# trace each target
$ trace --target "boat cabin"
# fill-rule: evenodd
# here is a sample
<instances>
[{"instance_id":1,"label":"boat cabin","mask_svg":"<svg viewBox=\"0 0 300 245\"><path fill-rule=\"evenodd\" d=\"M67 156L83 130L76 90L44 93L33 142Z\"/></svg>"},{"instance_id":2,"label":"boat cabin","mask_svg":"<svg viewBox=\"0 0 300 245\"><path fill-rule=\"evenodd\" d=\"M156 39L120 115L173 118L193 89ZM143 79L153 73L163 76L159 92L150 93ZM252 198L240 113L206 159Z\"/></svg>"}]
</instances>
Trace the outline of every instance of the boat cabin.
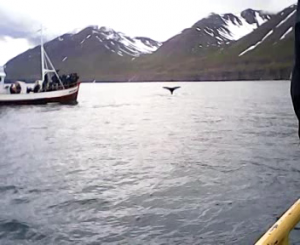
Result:
<instances>
[{"instance_id":1,"label":"boat cabin","mask_svg":"<svg viewBox=\"0 0 300 245\"><path fill-rule=\"evenodd\" d=\"M1 85L5 83L4 82L6 75L4 69L5 68L0 66L0 83Z\"/></svg>"},{"instance_id":2,"label":"boat cabin","mask_svg":"<svg viewBox=\"0 0 300 245\"><path fill-rule=\"evenodd\" d=\"M4 83L6 75L4 69L4 67L0 66L0 92L1 92L6 89L4 87L5 85Z\"/></svg>"}]
</instances>

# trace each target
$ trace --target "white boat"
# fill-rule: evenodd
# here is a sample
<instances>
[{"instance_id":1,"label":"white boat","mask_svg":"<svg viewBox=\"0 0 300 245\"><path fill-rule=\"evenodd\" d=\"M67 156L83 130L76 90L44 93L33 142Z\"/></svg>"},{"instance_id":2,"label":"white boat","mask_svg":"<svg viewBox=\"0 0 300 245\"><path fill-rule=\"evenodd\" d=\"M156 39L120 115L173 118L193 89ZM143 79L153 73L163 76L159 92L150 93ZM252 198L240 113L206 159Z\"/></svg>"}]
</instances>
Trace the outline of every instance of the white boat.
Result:
<instances>
[{"instance_id":1,"label":"white boat","mask_svg":"<svg viewBox=\"0 0 300 245\"><path fill-rule=\"evenodd\" d=\"M68 104L72 103L76 103L80 85L79 78L76 73L68 75L59 76L50 59L44 49L43 41L41 37L41 80L37 80L35 84L29 84L21 81L17 81L13 83L5 83L5 79L6 75L3 67L0 67L0 105L21 105L36 104L59 103Z\"/></svg>"}]
</instances>

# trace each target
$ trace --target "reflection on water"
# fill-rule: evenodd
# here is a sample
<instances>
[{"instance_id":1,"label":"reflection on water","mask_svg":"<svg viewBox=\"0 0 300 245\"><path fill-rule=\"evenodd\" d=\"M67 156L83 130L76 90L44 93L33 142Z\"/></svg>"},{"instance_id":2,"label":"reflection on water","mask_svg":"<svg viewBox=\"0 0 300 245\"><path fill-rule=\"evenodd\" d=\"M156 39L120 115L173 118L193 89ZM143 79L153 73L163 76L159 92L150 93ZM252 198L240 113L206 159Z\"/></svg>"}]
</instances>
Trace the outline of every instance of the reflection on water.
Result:
<instances>
[{"instance_id":1,"label":"reflection on water","mask_svg":"<svg viewBox=\"0 0 300 245\"><path fill-rule=\"evenodd\" d=\"M300 154L297 136L297 123L291 105L288 82L233 82L229 83L182 83L172 97L168 91L162 89L164 83L140 84L82 84L78 105L72 106L53 105L28 107L0 107L0 141L0 244L197 244L252 244L299 195L299 162ZM297 231L293 235L295 244L299 235Z\"/></svg>"}]
</instances>

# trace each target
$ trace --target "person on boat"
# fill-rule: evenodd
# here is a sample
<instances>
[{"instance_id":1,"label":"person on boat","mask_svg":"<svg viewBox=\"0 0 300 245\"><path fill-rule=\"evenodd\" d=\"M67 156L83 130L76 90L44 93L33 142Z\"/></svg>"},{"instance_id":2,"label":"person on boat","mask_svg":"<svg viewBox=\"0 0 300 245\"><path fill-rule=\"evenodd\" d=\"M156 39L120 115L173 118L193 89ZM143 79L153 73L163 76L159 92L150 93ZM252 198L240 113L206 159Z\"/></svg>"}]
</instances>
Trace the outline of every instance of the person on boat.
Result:
<instances>
[{"instance_id":1,"label":"person on boat","mask_svg":"<svg viewBox=\"0 0 300 245\"><path fill-rule=\"evenodd\" d=\"M66 75L62 75L60 78L63 84L65 84L67 80L67 76Z\"/></svg>"},{"instance_id":2,"label":"person on boat","mask_svg":"<svg viewBox=\"0 0 300 245\"><path fill-rule=\"evenodd\" d=\"M21 92L21 88L22 90L20 83L16 82L14 83L10 86L10 93L13 94L20 94Z\"/></svg>"},{"instance_id":3,"label":"person on boat","mask_svg":"<svg viewBox=\"0 0 300 245\"><path fill-rule=\"evenodd\" d=\"M300 139L300 0L298 0L297 12L296 17L296 21L294 29L295 37L295 54L294 67L292 75L291 86L291 94L294 110L299 122L298 131L298 135Z\"/></svg>"},{"instance_id":4,"label":"person on boat","mask_svg":"<svg viewBox=\"0 0 300 245\"><path fill-rule=\"evenodd\" d=\"M27 93L29 93L33 92L33 89L31 87L27 87Z\"/></svg>"},{"instance_id":5,"label":"person on boat","mask_svg":"<svg viewBox=\"0 0 300 245\"><path fill-rule=\"evenodd\" d=\"M38 81L36 81L33 89L33 92L36 93L40 92L40 87L41 87Z\"/></svg>"},{"instance_id":6,"label":"person on boat","mask_svg":"<svg viewBox=\"0 0 300 245\"><path fill-rule=\"evenodd\" d=\"M51 79L53 83L54 84L59 83L59 81L56 75L54 74Z\"/></svg>"},{"instance_id":7,"label":"person on boat","mask_svg":"<svg viewBox=\"0 0 300 245\"><path fill-rule=\"evenodd\" d=\"M42 86L42 91L45 92L48 90L49 86L48 76L49 75L45 74L44 79Z\"/></svg>"},{"instance_id":8,"label":"person on boat","mask_svg":"<svg viewBox=\"0 0 300 245\"><path fill-rule=\"evenodd\" d=\"M77 84L79 77L77 74L78 73L72 73L70 76L70 86L73 86Z\"/></svg>"}]
</instances>

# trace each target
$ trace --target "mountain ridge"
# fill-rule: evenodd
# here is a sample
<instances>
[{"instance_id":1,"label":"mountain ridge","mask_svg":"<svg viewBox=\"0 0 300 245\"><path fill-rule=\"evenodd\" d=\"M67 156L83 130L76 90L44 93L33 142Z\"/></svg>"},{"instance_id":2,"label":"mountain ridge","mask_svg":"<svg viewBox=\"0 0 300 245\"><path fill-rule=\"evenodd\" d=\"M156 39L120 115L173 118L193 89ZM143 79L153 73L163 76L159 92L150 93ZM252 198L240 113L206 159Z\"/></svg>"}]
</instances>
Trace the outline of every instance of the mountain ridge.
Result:
<instances>
[{"instance_id":1,"label":"mountain ridge","mask_svg":"<svg viewBox=\"0 0 300 245\"><path fill-rule=\"evenodd\" d=\"M218 15L214 13L198 21L177 35L162 43L146 37L129 37L122 33L106 27L90 26L74 34L65 34L45 44L45 48L56 67L63 72L78 72L83 80L116 81L131 81L182 80L194 81L213 80L237 80L288 79L292 68L293 58L293 38L292 34L296 5L292 5L276 14L272 14L265 11L248 9L236 14L227 13ZM39 48L35 47L7 62L6 69L9 79L37 79L39 75Z\"/></svg>"}]
</instances>

